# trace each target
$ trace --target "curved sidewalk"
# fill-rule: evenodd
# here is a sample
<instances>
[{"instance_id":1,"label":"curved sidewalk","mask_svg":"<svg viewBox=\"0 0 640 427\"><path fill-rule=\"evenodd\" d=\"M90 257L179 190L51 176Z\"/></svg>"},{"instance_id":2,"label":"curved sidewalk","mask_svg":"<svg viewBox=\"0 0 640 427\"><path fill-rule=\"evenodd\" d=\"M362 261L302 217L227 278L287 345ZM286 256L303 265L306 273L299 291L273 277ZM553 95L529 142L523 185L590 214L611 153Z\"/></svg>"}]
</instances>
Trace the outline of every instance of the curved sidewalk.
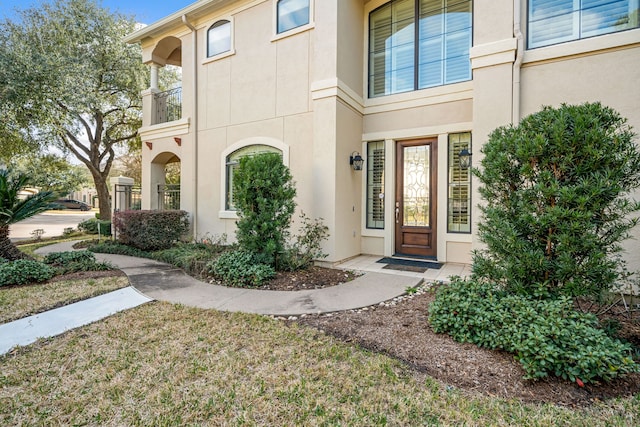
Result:
<instances>
[{"instance_id":1,"label":"curved sidewalk","mask_svg":"<svg viewBox=\"0 0 640 427\"><path fill-rule=\"evenodd\" d=\"M120 255L96 254L97 259L110 262L122 270L128 277L132 286L145 296L161 301L183 304L188 306L226 311L253 313L266 315L287 316L332 312L360 308L377 304L404 294L407 288L416 286L422 282L421 278L369 272L349 282L337 286L314 290L294 291L271 291L225 287L201 282L187 275L181 270L170 265L152 260ZM72 250L73 241L40 248L38 254Z\"/></svg>"}]
</instances>

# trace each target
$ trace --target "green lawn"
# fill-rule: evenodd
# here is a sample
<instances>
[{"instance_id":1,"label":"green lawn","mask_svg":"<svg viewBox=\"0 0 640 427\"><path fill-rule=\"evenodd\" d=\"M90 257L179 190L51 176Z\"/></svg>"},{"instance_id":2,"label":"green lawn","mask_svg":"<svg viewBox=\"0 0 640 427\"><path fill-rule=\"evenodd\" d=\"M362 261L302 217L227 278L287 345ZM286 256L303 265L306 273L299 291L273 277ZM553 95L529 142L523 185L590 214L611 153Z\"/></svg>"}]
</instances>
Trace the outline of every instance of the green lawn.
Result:
<instances>
[{"instance_id":1,"label":"green lawn","mask_svg":"<svg viewBox=\"0 0 640 427\"><path fill-rule=\"evenodd\" d=\"M267 317L202 310L161 303L150 303L99 322L19 350L12 355L0 357L0 425L146 425L150 426L215 425L503 425L617 425L624 426L637 425L640 418L640 398L634 398L602 403L587 409L573 409L500 400L452 389L410 369L391 358L360 349L305 327L290 326Z\"/></svg>"}]
</instances>

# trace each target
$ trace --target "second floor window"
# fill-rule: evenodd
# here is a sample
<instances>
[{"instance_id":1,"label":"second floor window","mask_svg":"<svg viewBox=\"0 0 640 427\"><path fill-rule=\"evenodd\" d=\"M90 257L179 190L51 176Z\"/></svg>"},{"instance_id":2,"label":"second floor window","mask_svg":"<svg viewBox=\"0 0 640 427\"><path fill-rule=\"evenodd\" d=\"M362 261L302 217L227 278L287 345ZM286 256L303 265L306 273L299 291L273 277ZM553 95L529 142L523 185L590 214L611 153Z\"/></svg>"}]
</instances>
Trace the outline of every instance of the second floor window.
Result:
<instances>
[{"instance_id":1,"label":"second floor window","mask_svg":"<svg viewBox=\"0 0 640 427\"><path fill-rule=\"evenodd\" d=\"M534 48L635 28L639 27L639 0L529 0L528 9L528 48Z\"/></svg>"},{"instance_id":2,"label":"second floor window","mask_svg":"<svg viewBox=\"0 0 640 427\"><path fill-rule=\"evenodd\" d=\"M310 0L278 0L277 5L277 33L279 34L310 23Z\"/></svg>"},{"instance_id":3,"label":"second floor window","mask_svg":"<svg viewBox=\"0 0 640 427\"><path fill-rule=\"evenodd\" d=\"M207 33L207 57L212 57L228 51L231 49L231 23L227 20L221 20L213 24L209 29Z\"/></svg>"},{"instance_id":4,"label":"second floor window","mask_svg":"<svg viewBox=\"0 0 640 427\"><path fill-rule=\"evenodd\" d=\"M471 79L471 65L469 57L469 51L472 44L472 0L393 0L370 13L369 20L369 96L373 97L421 89L464 81Z\"/></svg>"}]
</instances>

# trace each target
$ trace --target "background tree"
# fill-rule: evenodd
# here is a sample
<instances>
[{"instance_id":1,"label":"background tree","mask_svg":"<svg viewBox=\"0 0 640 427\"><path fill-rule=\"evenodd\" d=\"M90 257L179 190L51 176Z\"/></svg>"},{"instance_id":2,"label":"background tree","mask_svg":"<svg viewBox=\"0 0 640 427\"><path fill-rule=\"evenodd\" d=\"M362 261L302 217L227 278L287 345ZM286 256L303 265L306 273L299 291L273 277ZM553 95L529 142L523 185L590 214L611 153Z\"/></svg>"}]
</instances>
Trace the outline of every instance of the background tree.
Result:
<instances>
[{"instance_id":1,"label":"background tree","mask_svg":"<svg viewBox=\"0 0 640 427\"><path fill-rule=\"evenodd\" d=\"M13 164L15 168L18 172L31 178L30 182L41 191L49 191L58 197L63 197L89 183L90 178L85 167L71 164L64 158L53 154L46 154L38 157L30 155L17 158Z\"/></svg>"},{"instance_id":2,"label":"background tree","mask_svg":"<svg viewBox=\"0 0 640 427\"><path fill-rule=\"evenodd\" d=\"M27 256L17 249L11 241L9 237L9 226L46 210L54 196L51 192L41 192L34 195L22 197L20 192L31 185L30 178L22 174L12 174L8 169L0 169L0 257L12 261L18 259L27 258Z\"/></svg>"},{"instance_id":3,"label":"background tree","mask_svg":"<svg viewBox=\"0 0 640 427\"><path fill-rule=\"evenodd\" d=\"M247 156L240 159L239 167L235 172L233 183L234 202L239 217L236 234L240 248L261 256L260 262L273 265L277 264L277 256L284 251L287 233L295 207L294 199L296 192L290 171L282 162L281 155L274 153L266 153L253 156Z\"/></svg>"},{"instance_id":4,"label":"background tree","mask_svg":"<svg viewBox=\"0 0 640 427\"><path fill-rule=\"evenodd\" d=\"M638 217L631 214L640 210L640 203L631 200L630 193L640 185L640 151L634 141L634 134L617 112L598 103L587 103L579 106L563 105L557 109L549 107L527 117L517 126L502 127L495 130L481 151L485 154L480 169L473 171L482 184L479 191L486 204L480 206L483 216L478 228L479 237L487 246L486 250L474 253L474 275L489 278L505 285L509 290L542 297L559 295L599 297L603 291L608 291L624 272L624 262L620 257L621 243L638 222Z\"/></svg>"},{"instance_id":5,"label":"background tree","mask_svg":"<svg viewBox=\"0 0 640 427\"><path fill-rule=\"evenodd\" d=\"M134 185L139 186L141 185L142 169L142 154L140 148L132 148L125 154L120 154L114 163L111 172L110 177L121 176L129 177L134 179Z\"/></svg>"},{"instance_id":6,"label":"background tree","mask_svg":"<svg viewBox=\"0 0 640 427\"><path fill-rule=\"evenodd\" d=\"M21 20L14 22L7 20L0 26L0 116L11 118L0 122L0 130L5 134L0 139L0 143L10 145L18 140L43 147L53 144L72 154L87 167L93 179L99 201L101 219L111 219L111 212L107 178L116 154L116 147L133 141L141 124L141 90L147 86L147 70L140 60L140 48L136 45L126 45L121 38L135 30L135 22L120 15L111 13L91 0L59 0L52 3L40 3L35 7L18 12Z\"/></svg>"}]
</instances>

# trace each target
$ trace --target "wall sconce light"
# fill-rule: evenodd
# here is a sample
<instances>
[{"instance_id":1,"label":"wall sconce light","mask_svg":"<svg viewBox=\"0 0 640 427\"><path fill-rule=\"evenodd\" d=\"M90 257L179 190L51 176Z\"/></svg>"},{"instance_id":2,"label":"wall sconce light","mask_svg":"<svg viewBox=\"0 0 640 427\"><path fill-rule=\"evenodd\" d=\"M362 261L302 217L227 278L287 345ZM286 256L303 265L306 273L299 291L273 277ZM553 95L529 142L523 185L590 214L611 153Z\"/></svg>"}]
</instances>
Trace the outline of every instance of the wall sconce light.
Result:
<instances>
[{"instance_id":1,"label":"wall sconce light","mask_svg":"<svg viewBox=\"0 0 640 427\"><path fill-rule=\"evenodd\" d=\"M459 156L460 168L464 170L468 169L471 165L471 158L472 154L469 150L465 148L465 149L461 150L459 154Z\"/></svg>"},{"instance_id":2,"label":"wall sconce light","mask_svg":"<svg viewBox=\"0 0 640 427\"><path fill-rule=\"evenodd\" d=\"M353 170L357 171L362 170L364 160L360 154L361 153L353 151L350 156L349 164L352 166Z\"/></svg>"}]
</instances>

